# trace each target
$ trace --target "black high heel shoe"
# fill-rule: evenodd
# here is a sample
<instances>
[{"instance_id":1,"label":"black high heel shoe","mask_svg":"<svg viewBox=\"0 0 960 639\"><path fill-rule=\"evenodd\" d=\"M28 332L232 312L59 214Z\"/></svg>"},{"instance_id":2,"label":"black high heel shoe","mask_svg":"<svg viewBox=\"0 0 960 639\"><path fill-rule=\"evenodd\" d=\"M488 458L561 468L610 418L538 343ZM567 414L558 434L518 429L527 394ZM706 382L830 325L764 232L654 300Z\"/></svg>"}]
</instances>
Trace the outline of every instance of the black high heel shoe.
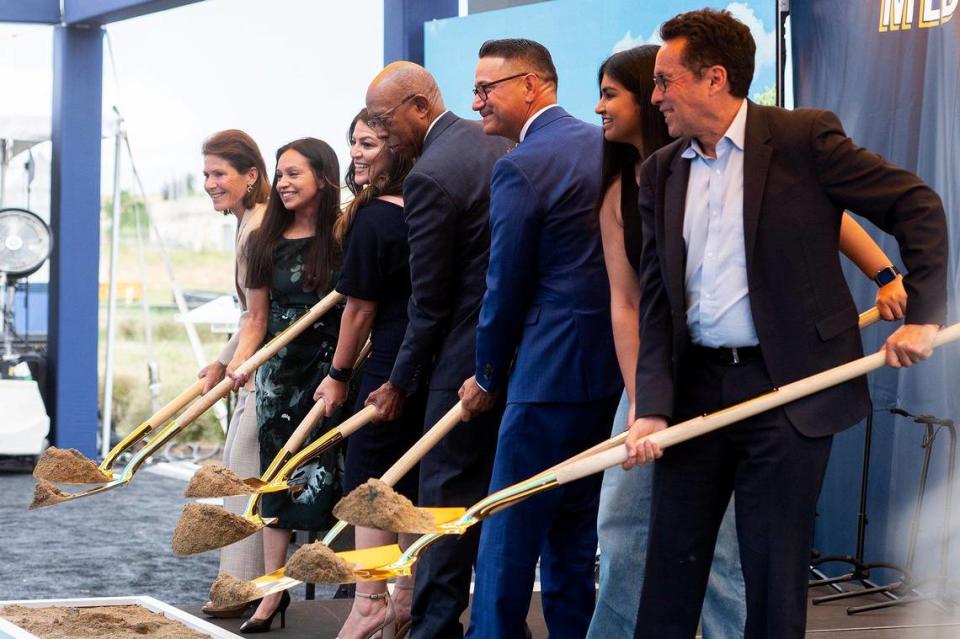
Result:
<instances>
[{"instance_id":1,"label":"black high heel shoe","mask_svg":"<svg viewBox=\"0 0 960 639\"><path fill-rule=\"evenodd\" d=\"M240 627L240 632L245 634L270 632L273 619L278 613L280 616L280 629L285 628L285 611L292 601L288 591L284 590L277 608L266 619L258 619L252 617L243 623Z\"/></svg>"}]
</instances>

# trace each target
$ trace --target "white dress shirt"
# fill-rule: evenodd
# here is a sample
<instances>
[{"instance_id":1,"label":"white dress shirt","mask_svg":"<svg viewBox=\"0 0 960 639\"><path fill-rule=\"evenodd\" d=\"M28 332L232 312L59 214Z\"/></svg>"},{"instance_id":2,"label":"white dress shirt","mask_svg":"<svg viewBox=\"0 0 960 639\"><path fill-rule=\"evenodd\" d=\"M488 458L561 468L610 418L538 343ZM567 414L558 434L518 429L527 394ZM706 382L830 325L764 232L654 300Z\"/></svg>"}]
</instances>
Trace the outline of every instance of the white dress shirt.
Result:
<instances>
[{"instance_id":1,"label":"white dress shirt","mask_svg":"<svg viewBox=\"0 0 960 639\"><path fill-rule=\"evenodd\" d=\"M687 250L685 278L688 328L693 343L708 347L743 347L759 344L751 312L746 264L743 218L743 162L747 101L744 100L735 118L716 147L716 158L706 157L696 139L692 141L681 157L690 159L690 173L687 188L683 232Z\"/></svg>"},{"instance_id":2,"label":"white dress shirt","mask_svg":"<svg viewBox=\"0 0 960 639\"><path fill-rule=\"evenodd\" d=\"M522 128L520 133L518 142L522 142L524 139L529 128L535 119L549 109L555 107L559 106L556 102L543 108L539 110L530 116L526 121Z\"/></svg>"}]
</instances>

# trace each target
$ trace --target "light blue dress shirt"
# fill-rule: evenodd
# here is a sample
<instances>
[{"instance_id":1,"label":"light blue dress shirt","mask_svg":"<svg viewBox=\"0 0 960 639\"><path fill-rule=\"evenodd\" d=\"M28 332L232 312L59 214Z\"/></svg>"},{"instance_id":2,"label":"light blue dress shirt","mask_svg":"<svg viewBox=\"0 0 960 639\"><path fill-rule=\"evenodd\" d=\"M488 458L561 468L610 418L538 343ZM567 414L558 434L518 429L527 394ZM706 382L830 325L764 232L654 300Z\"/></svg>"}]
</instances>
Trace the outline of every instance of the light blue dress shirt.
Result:
<instances>
[{"instance_id":1,"label":"light blue dress shirt","mask_svg":"<svg viewBox=\"0 0 960 639\"><path fill-rule=\"evenodd\" d=\"M691 161L687 188L683 232L687 252L685 276L688 329L693 343L708 347L741 347L757 345L758 341L751 313L746 265L743 219L743 156L747 103L745 99L735 118L716 147L716 158L706 157L695 139L681 156Z\"/></svg>"}]
</instances>

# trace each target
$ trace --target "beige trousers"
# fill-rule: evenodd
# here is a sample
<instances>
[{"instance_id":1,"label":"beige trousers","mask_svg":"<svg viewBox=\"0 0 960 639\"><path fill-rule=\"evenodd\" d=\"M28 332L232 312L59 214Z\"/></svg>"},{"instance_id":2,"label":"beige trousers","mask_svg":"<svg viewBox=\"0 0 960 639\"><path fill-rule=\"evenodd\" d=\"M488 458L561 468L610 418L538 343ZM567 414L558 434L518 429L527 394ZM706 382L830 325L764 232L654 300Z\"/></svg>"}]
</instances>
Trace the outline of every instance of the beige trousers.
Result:
<instances>
[{"instance_id":1,"label":"beige trousers","mask_svg":"<svg viewBox=\"0 0 960 639\"><path fill-rule=\"evenodd\" d=\"M260 476L260 466L255 397L254 390L240 389L235 409L228 429L223 458L223 464L243 478ZM262 534L259 532L221 550L219 571L240 579L249 581L264 574ZM224 506L229 512L242 515L249 497L225 497Z\"/></svg>"}]
</instances>

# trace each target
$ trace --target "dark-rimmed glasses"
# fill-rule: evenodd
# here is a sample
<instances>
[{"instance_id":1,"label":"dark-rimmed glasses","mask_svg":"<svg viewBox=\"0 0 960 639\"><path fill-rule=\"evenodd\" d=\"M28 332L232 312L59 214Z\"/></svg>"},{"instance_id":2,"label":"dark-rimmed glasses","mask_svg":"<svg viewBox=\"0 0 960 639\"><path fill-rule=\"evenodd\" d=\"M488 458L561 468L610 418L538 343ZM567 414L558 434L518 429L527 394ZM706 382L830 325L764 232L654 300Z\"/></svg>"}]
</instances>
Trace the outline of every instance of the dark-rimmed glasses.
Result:
<instances>
[{"instance_id":1,"label":"dark-rimmed glasses","mask_svg":"<svg viewBox=\"0 0 960 639\"><path fill-rule=\"evenodd\" d=\"M483 102L486 102L490 89L501 83L528 75L531 72L523 72L517 74L502 78L489 82L475 85L472 90L474 96L478 98Z\"/></svg>"},{"instance_id":2,"label":"dark-rimmed glasses","mask_svg":"<svg viewBox=\"0 0 960 639\"><path fill-rule=\"evenodd\" d=\"M397 104L378 115L370 117L366 122L367 126L374 130L381 129L386 129L393 116L390 114L407 102L418 95L414 93L406 96Z\"/></svg>"},{"instance_id":3,"label":"dark-rimmed glasses","mask_svg":"<svg viewBox=\"0 0 960 639\"><path fill-rule=\"evenodd\" d=\"M655 73L653 76L654 85L662 92L666 92L671 83L675 82L679 78L691 73L693 72L689 69L671 76L667 76L662 73Z\"/></svg>"}]
</instances>

